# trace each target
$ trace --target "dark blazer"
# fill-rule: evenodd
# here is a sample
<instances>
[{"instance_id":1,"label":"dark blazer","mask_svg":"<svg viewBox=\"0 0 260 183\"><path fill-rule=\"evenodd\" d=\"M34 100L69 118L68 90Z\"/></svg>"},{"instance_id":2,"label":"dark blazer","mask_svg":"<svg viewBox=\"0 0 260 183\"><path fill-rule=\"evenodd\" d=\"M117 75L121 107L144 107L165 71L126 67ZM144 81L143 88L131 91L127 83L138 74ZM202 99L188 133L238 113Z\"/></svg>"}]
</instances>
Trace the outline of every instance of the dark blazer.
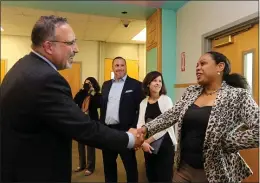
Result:
<instances>
[{"instance_id":1,"label":"dark blazer","mask_svg":"<svg viewBox=\"0 0 260 183\"><path fill-rule=\"evenodd\" d=\"M119 121L120 121L119 125L119 129L122 130L127 130L130 128L136 128L138 119L139 111L139 107L140 103L144 98L145 97L142 90L142 83L128 76L127 75L125 82L121 95L120 101L119 112ZM102 97L101 118L101 122L105 123L106 114L108 98L109 94L112 84L112 80L108 80L110 81L105 81L102 87Z\"/></svg>"},{"instance_id":2,"label":"dark blazer","mask_svg":"<svg viewBox=\"0 0 260 183\"><path fill-rule=\"evenodd\" d=\"M120 132L109 128L99 123L91 121L89 117L82 112L73 100L70 87L66 80L46 62L33 53L30 53L18 61L10 70L5 77L0 89L0 110L1 114L0 118L1 126L1 175L2 182L71 182L72 160L72 139L91 146L99 148L106 148L114 150L122 150L126 148L129 140L128 135L124 132Z\"/></svg>"},{"instance_id":3,"label":"dark blazer","mask_svg":"<svg viewBox=\"0 0 260 183\"><path fill-rule=\"evenodd\" d=\"M95 95L90 95L89 112L89 117L93 120L99 120L98 108L101 108L101 102L102 98L101 97L101 93L95 93ZM82 89L80 89L78 93L75 95L74 100L75 102L79 107L81 110L82 104L85 98L88 94L86 94L86 91Z\"/></svg>"}]
</instances>

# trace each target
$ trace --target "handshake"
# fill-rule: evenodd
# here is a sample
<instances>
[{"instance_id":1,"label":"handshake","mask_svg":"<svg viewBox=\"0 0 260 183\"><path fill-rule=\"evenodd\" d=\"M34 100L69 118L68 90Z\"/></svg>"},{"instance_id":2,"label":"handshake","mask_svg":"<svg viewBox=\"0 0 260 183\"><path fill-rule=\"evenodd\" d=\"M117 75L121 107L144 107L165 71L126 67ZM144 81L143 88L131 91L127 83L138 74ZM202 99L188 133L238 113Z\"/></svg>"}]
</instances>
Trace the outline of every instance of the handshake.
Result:
<instances>
[{"instance_id":1,"label":"handshake","mask_svg":"<svg viewBox=\"0 0 260 183\"><path fill-rule=\"evenodd\" d=\"M137 149L141 147L145 139L145 137L147 133L147 129L146 127L142 127L138 129L132 128L129 129L128 132L134 135L135 139L135 141L134 148Z\"/></svg>"}]
</instances>

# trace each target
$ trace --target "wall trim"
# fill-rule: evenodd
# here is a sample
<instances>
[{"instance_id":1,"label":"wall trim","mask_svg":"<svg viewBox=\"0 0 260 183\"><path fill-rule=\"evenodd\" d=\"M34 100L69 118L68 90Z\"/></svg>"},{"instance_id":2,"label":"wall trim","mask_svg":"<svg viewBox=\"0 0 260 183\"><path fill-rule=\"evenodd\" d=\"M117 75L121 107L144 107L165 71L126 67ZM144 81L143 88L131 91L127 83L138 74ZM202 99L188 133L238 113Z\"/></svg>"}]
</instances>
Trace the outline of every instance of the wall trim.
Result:
<instances>
[{"instance_id":1,"label":"wall trim","mask_svg":"<svg viewBox=\"0 0 260 183\"><path fill-rule=\"evenodd\" d=\"M157 43L158 41L157 46L157 71L162 72L162 10L160 7L158 10L157 8L157 12L158 16L157 17L158 21L156 27L157 25Z\"/></svg>"},{"instance_id":2,"label":"wall trim","mask_svg":"<svg viewBox=\"0 0 260 183\"><path fill-rule=\"evenodd\" d=\"M174 88L186 88L190 86L191 85L199 85L196 83L184 83L182 84L176 84L175 83Z\"/></svg>"},{"instance_id":3,"label":"wall trim","mask_svg":"<svg viewBox=\"0 0 260 183\"><path fill-rule=\"evenodd\" d=\"M76 63L80 65L80 79L79 83L80 81L80 87L81 85L86 78L83 80L82 77L83 72L82 71L82 61L75 61L72 63Z\"/></svg>"},{"instance_id":4,"label":"wall trim","mask_svg":"<svg viewBox=\"0 0 260 183\"><path fill-rule=\"evenodd\" d=\"M98 76L97 80L99 81L100 85L102 85L104 81L104 75L105 69L104 71L105 59L105 51L106 53L105 47L106 43L103 41L99 41L98 44L99 42L98 50L99 48L98 53Z\"/></svg>"}]
</instances>

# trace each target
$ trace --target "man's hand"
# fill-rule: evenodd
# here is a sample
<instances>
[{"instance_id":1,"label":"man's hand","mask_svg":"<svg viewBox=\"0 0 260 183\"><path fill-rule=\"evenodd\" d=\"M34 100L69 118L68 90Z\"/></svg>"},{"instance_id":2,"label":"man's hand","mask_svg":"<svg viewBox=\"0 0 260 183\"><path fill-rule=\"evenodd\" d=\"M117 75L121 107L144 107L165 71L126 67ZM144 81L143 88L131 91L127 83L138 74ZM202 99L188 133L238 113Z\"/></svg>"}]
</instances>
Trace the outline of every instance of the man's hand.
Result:
<instances>
[{"instance_id":1,"label":"man's hand","mask_svg":"<svg viewBox=\"0 0 260 183\"><path fill-rule=\"evenodd\" d=\"M144 126L138 129L137 130L137 134L142 135L145 137L147 134L147 128Z\"/></svg>"},{"instance_id":2,"label":"man's hand","mask_svg":"<svg viewBox=\"0 0 260 183\"><path fill-rule=\"evenodd\" d=\"M142 133L138 133L137 130L138 129L130 128L128 131L128 132L133 134L135 138L135 143L134 147L135 149L138 148L143 144L144 140L144 135Z\"/></svg>"}]
</instances>

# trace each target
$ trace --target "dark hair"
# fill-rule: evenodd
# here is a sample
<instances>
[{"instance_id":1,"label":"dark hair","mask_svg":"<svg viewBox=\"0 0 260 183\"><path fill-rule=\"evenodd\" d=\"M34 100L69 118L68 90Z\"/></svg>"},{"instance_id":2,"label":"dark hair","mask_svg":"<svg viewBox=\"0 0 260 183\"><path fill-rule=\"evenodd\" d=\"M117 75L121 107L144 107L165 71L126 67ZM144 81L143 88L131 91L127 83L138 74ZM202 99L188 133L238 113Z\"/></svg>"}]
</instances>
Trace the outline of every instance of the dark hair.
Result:
<instances>
[{"instance_id":1,"label":"dark hair","mask_svg":"<svg viewBox=\"0 0 260 183\"><path fill-rule=\"evenodd\" d=\"M123 57L119 56L118 56L114 58L112 62L112 66L114 63L114 62L116 59L120 59L124 60L126 66L126 61Z\"/></svg>"},{"instance_id":2,"label":"dark hair","mask_svg":"<svg viewBox=\"0 0 260 183\"><path fill-rule=\"evenodd\" d=\"M99 93L100 89L100 86L97 80L93 77L89 77L85 79L84 83L85 83L87 79L88 80L92 83L91 84L93 87L96 93Z\"/></svg>"},{"instance_id":3,"label":"dark hair","mask_svg":"<svg viewBox=\"0 0 260 183\"><path fill-rule=\"evenodd\" d=\"M161 95L163 94L167 94L166 88L164 82L163 77L161 73L157 71L152 71L148 73L145 77L142 84L143 84L143 90L146 96L150 96L150 91L148 85L155 79L160 76L161 76L162 80L162 87L159 94Z\"/></svg>"},{"instance_id":4,"label":"dark hair","mask_svg":"<svg viewBox=\"0 0 260 183\"><path fill-rule=\"evenodd\" d=\"M226 56L221 53L213 51L210 51L206 53L209 54L216 63L217 64L219 64L221 62L225 63L225 67L223 71L223 80L229 85L237 88L241 88L248 89L249 87L248 83L246 79L246 78L241 75L237 73L234 73L230 74L231 70L231 65L229 60Z\"/></svg>"},{"instance_id":5,"label":"dark hair","mask_svg":"<svg viewBox=\"0 0 260 183\"><path fill-rule=\"evenodd\" d=\"M35 24L32 30L31 36L32 46L39 46L46 40L50 39L54 40L56 35L55 34L55 28L61 25L66 24L68 23L66 18L54 16L55 15L50 15L52 16L41 16L37 22Z\"/></svg>"}]
</instances>

